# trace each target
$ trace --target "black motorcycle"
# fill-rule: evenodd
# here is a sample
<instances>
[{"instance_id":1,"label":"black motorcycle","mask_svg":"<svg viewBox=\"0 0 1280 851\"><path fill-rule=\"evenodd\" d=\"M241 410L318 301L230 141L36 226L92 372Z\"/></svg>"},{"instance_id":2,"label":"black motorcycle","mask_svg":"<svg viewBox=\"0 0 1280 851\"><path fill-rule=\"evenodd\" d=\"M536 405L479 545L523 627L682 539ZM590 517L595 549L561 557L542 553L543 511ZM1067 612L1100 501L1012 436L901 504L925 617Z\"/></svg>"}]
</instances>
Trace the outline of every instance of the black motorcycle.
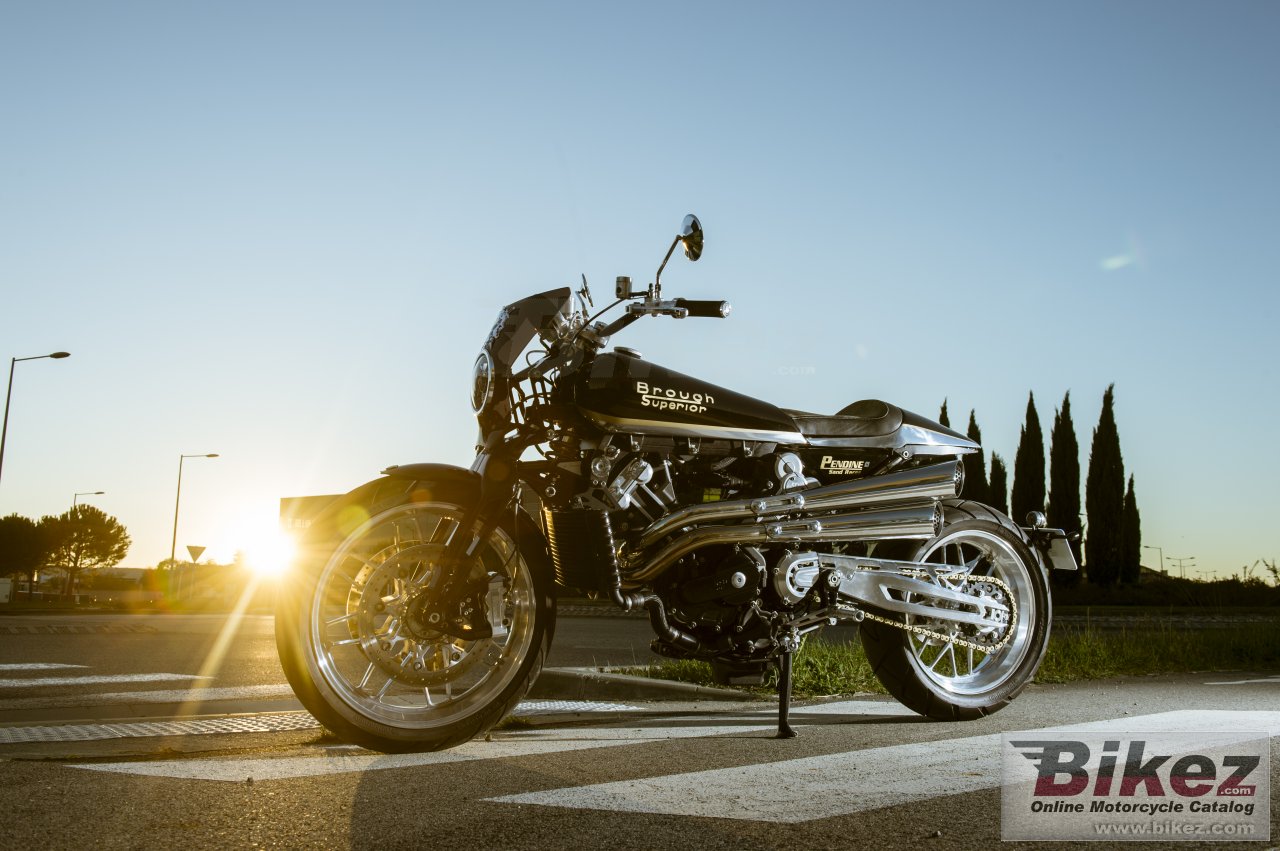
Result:
<instances>
[{"instance_id":1,"label":"black motorcycle","mask_svg":"<svg viewBox=\"0 0 1280 851\"><path fill-rule=\"evenodd\" d=\"M699 220L690 214L647 289L619 277L614 305L588 318L589 290L556 289L517 301L501 311L475 364L471 402L481 426L476 459L470 469L427 463L396 466L335 502L308 529L301 557L281 591L275 630L282 663L297 697L326 727L352 742L383 751L440 749L462 743L484 732L511 711L537 677L554 632L557 596L567 591L604 596L623 609L646 608L661 656L707 660L721 682L761 681L770 666L778 667L779 737L794 735L788 723L792 658L805 635L842 621L858 623L865 653L886 690L912 710L937 719L972 719L1001 709L1031 680L1047 645L1051 613L1047 569L1076 569L1065 535L1033 512L1025 529L986 505L961 499L964 456L980 446L946 427L885 402L864 399L830 416L784 409L654 364L627 347L606 348L611 337L642 317L728 317L727 302L662 298L660 275L678 245L696 261L705 241ZM625 312L607 324L597 318L626 302Z\"/></svg>"}]
</instances>

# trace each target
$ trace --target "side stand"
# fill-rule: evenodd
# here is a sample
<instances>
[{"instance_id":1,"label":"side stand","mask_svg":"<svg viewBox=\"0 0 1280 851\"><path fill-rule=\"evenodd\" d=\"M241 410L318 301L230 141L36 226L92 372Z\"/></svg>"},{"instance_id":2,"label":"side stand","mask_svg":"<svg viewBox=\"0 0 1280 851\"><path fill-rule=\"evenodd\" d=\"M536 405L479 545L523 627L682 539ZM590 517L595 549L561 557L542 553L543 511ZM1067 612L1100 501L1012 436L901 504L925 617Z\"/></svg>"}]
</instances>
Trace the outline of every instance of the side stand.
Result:
<instances>
[{"instance_id":1,"label":"side stand","mask_svg":"<svg viewBox=\"0 0 1280 851\"><path fill-rule=\"evenodd\" d=\"M778 684L779 702L778 729L775 739L787 739L796 737L798 733L789 725L789 715L792 686L792 659L794 650L786 649L778 658L779 680Z\"/></svg>"}]
</instances>

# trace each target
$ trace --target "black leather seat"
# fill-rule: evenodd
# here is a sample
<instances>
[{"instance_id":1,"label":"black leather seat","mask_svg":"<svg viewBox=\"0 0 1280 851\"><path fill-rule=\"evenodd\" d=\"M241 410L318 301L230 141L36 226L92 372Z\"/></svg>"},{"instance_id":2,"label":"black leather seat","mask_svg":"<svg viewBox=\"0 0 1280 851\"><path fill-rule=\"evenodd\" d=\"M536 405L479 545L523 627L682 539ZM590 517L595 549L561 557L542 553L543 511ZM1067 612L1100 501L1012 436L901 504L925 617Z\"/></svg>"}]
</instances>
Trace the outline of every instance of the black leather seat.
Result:
<instances>
[{"instance_id":1,"label":"black leather seat","mask_svg":"<svg viewBox=\"0 0 1280 851\"><path fill-rule=\"evenodd\" d=\"M799 431L807 437L823 438L832 437L878 437L892 434L900 428L903 422L902 409L879 400L861 400L850 405L833 415L821 415L800 411L786 410L787 414L793 419Z\"/></svg>"}]
</instances>

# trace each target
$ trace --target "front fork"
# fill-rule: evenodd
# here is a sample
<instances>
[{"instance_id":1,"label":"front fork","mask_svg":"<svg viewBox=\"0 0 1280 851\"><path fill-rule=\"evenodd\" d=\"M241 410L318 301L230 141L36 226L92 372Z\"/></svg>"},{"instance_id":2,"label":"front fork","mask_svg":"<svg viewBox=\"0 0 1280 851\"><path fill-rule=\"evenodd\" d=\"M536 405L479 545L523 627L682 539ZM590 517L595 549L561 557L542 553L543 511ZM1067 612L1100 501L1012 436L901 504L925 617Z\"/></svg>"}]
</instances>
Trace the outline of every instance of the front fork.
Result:
<instances>
[{"instance_id":1,"label":"front fork","mask_svg":"<svg viewBox=\"0 0 1280 851\"><path fill-rule=\"evenodd\" d=\"M477 557L482 544L494 530L516 491L519 452L512 454L498 439L480 450L471 469L481 476L480 498L467 507L458 527L445 549L438 578L423 601L439 616L430 619L441 632L465 640L478 640L492 637L493 629L486 609L490 580L484 567Z\"/></svg>"}]
</instances>

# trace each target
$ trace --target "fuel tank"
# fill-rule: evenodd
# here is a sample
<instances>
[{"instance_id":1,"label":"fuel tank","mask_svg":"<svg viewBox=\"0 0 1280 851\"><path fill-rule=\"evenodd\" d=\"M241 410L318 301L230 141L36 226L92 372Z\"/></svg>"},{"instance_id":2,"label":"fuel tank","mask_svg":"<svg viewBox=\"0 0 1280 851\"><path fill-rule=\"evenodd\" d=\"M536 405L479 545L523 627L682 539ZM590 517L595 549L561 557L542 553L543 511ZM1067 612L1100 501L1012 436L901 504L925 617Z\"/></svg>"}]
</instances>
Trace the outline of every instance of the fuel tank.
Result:
<instances>
[{"instance_id":1,"label":"fuel tank","mask_svg":"<svg viewBox=\"0 0 1280 851\"><path fill-rule=\"evenodd\" d=\"M589 369L579 374L573 389L576 404L588 418L607 430L633 433L723 439L765 441L804 445L805 439L789 416L773 405L666 368L632 355L609 352L598 355Z\"/></svg>"}]
</instances>

